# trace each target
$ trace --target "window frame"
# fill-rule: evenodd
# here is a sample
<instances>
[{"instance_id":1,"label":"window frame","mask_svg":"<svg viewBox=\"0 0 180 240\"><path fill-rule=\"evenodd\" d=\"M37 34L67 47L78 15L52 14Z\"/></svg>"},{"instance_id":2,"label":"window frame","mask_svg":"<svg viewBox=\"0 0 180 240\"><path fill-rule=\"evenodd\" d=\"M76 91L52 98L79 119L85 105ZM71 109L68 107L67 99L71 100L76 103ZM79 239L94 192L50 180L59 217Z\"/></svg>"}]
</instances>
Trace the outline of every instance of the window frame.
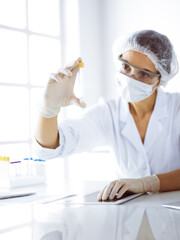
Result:
<instances>
[{"instance_id":1,"label":"window frame","mask_svg":"<svg viewBox=\"0 0 180 240\"><path fill-rule=\"evenodd\" d=\"M26 20L26 27L23 29L18 28L9 26L7 25L0 24L0 29L3 29L16 32L20 32L26 34L27 40L27 82L26 84L16 83L10 83L4 82L0 80L0 88L1 86L12 87L24 87L28 89L29 97L28 103L29 121L29 131L28 138L27 140L17 141L19 140L11 141L12 140L6 141L0 141L0 146L3 145L19 144L24 143L28 144L30 149L30 153L32 153L32 144L33 140L31 136L32 136L32 130L31 125L32 127L31 116L31 89L36 89L45 87L42 85L35 85L31 84L30 80L29 59L29 38L31 35L44 37L52 39L55 39L59 41L61 51L60 58L60 59L62 63L65 57L64 46L65 42L64 41L64 28L65 30L64 23L64 10L63 12L64 4L64 0L59 0L59 22L60 22L59 26L61 30L59 36L52 36L54 35L40 33L29 30L29 26L28 5L28 0L25 0L25 4L26 8L25 10Z\"/></svg>"}]
</instances>

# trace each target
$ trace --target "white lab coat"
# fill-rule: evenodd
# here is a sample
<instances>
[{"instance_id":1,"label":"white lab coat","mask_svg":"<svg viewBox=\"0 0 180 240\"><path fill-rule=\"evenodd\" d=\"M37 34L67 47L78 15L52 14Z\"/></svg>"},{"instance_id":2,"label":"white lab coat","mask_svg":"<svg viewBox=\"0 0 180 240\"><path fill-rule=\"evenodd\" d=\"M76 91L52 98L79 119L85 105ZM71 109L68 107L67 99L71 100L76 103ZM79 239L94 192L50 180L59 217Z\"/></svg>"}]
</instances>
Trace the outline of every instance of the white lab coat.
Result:
<instances>
[{"instance_id":1,"label":"white lab coat","mask_svg":"<svg viewBox=\"0 0 180 240\"><path fill-rule=\"evenodd\" d=\"M117 161L118 171L119 177L134 178L140 177L172 171L180 168L180 93L166 93L160 87L158 90L155 106L149 122L145 137L144 144L142 142L140 136L133 118L129 111L128 103L123 99L121 97L117 99L108 101L102 104L95 105L86 111L81 118L74 120L66 120L61 123L59 127L60 139L60 146L55 149L49 149L41 147L36 141L35 150L39 157L47 159L58 157L64 157L74 153L92 150L94 147L107 145L113 148Z\"/></svg>"}]
</instances>

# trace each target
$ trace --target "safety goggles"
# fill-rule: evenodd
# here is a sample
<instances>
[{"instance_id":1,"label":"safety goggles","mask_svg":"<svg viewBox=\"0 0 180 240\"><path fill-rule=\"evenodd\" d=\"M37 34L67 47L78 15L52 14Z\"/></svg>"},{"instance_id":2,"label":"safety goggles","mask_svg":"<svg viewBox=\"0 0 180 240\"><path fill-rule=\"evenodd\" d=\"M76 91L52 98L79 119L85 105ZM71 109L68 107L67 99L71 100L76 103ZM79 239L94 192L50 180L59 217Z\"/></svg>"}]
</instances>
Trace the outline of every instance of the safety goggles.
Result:
<instances>
[{"instance_id":1,"label":"safety goggles","mask_svg":"<svg viewBox=\"0 0 180 240\"><path fill-rule=\"evenodd\" d=\"M152 80L152 79L156 77L160 77L162 75L159 73L153 73L147 70L145 70L127 62L120 57L122 56L119 56L119 60L121 61L120 70L120 72L124 74L129 76L131 73L131 69L133 68L137 70L135 76L137 80L143 81L147 82Z\"/></svg>"}]
</instances>

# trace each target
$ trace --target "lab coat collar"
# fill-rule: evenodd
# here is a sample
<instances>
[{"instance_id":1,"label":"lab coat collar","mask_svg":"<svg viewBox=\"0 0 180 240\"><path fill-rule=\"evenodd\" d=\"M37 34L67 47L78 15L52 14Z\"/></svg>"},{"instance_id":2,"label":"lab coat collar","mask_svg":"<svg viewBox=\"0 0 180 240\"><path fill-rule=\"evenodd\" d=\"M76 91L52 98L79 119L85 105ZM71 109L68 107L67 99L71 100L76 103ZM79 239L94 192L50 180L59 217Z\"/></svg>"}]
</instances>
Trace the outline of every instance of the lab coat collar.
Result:
<instances>
[{"instance_id":1,"label":"lab coat collar","mask_svg":"<svg viewBox=\"0 0 180 240\"><path fill-rule=\"evenodd\" d=\"M157 118L159 119L163 118L167 116L167 110L168 100L165 92L159 87L157 90L156 102L154 108L153 113L155 113ZM123 122L127 122L130 114L129 107L129 105L127 101L122 98L121 97L120 112L120 121Z\"/></svg>"},{"instance_id":2,"label":"lab coat collar","mask_svg":"<svg viewBox=\"0 0 180 240\"><path fill-rule=\"evenodd\" d=\"M156 118L160 120L161 119L167 117L168 111L168 97L167 93L166 93L159 87L157 90L157 94L156 101L153 113L154 114L156 115Z\"/></svg>"},{"instance_id":3,"label":"lab coat collar","mask_svg":"<svg viewBox=\"0 0 180 240\"><path fill-rule=\"evenodd\" d=\"M125 124L121 131L122 135L128 139L135 148L140 150L140 149L144 151L144 150L148 151L149 149L158 137L163 129L163 125L160 120L163 118L167 117L168 99L167 95L161 88L157 88L157 95L155 104L153 112L150 119L146 133L144 144L143 145L137 128L133 118L129 110L129 107L128 102L123 99L121 99L120 110L120 121L124 123L126 123Z\"/></svg>"},{"instance_id":4,"label":"lab coat collar","mask_svg":"<svg viewBox=\"0 0 180 240\"><path fill-rule=\"evenodd\" d=\"M165 119L168 115L168 94L167 94L160 88L158 88L158 92L155 105L154 110L149 121L148 126L146 133L144 144L146 151L147 152L155 142L156 140L157 142L160 135L163 130L163 126L165 121Z\"/></svg>"}]
</instances>

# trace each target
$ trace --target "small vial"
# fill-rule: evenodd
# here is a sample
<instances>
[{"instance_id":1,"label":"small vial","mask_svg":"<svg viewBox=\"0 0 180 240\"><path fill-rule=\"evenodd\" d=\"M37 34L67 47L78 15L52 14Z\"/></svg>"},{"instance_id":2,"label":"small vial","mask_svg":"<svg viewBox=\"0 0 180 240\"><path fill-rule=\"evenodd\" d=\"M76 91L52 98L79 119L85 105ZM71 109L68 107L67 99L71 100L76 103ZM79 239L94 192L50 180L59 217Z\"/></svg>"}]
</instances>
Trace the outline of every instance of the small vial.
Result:
<instances>
[{"instance_id":1,"label":"small vial","mask_svg":"<svg viewBox=\"0 0 180 240\"><path fill-rule=\"evenodd\" d=\"M9 168L10 158L5 156L1 156L0 161L1 159L1 174L7 176L9 176Z\"/></svg>"},{"instance_id":2,"label":"small vial","mask_svg":"<svg viewBox=\"0 0 180 240\"><path fill-rule=\"evenodd\" d=\"M10 176L12 177L16 176L16 167L14 162L10 162Z\"/></svg>"},{"instance_id":3,"label":"small vial","mask_svg":"<svg viewBox=\"0 0 180 240\"><path fill-rule=\"evenodd\" d=\"M29 175L29 169L28 158L24 158L21 163L21 175L24 176L25 176Z\"/></svg>"},{"instance_id":4,"label":"small vial","mask_svg":"<svg viewBox=\"0 0 180 240\"><path fill-rule=\"evenodd\" d=\"M76 97L78 97L82 103L83 101L84 103L84 62L79 62L78 66L79 70L77 76L75 87L75 93Z\"/></svg>"},{"instance_id":5,"label":"small vial","mask_svg":"<svg viewBox=\"0 0 180 240\"><path fill-rule=\"evenodd\" d=\"M17 176L21 175L21 168L20 170L21 165L21 161L14 161L10 162L10 175L13 176Z\"/></svg>"},{"instance_id":6,"label":"small vial","mask_svg":"<svg viewBox=\"0 0 180 240\"><path fill-rule=\"evenodd\" d=\"M45 164L45 160L39 159L34 159L36 170L36 175L41 176L45 176L46 174Z\"/></svg>"},{"instance_id":7,"label":"small vial","mask_svg":"<svg viewBox=\"0 0 180 240\"><path fill-rule=\"evenodd\" d=\"M33 170L33 159L31 156L30 158L26 158L22 159L24 160L23 164L24 162L23 166L25 169L24 168L25 175L29 175L27 176L34 175L32 174Z\"/></svg>"}]
</instances>

